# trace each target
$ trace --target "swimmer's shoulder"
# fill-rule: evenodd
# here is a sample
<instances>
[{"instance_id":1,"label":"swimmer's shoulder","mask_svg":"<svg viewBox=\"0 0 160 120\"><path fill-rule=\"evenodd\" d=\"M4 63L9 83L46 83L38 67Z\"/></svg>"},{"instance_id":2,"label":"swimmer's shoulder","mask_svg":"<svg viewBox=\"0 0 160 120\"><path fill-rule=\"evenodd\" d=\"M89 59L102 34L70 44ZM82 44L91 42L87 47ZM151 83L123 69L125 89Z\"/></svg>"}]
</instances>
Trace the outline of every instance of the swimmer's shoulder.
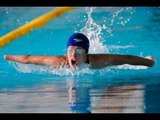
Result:
<instances>
[{"instance_id":1,"label":"swimmer's shoulder","mask_svg":"<svg viewBox=\"0 0 160 120\"><path fill-rule=\"evenodd\" d=\"M92 66L96 66L98 61L99 60L101 55L99 54L88 54L87 56L87 60L90 65Z\"/></svg>"},{"instance_id":2,"label":"swimmer's shoulder","mask_svg":"<svg viewBox=\"0 0 160 120\"><path fill-rule=\"evenodd\" d=\"M57 56L50 56L50 59L58 61L57 60L60 62L66 61L67 60L67 56L63 55L59 55Z\"/></svg>"},{"instance_id":3,"label":"swimmer's shoulder","mask_svg":"<svg viewBox=\"0 0 160 120\"><path fill-rule=\"evenodd\" d=\"M108 54L88 54L87 57L88 61L87 59L88 63L92 66L90 67L97 68L103 68L104 67L109 63L110 59L110 55Z\"/></svg>"},{"instance_id":4,"label":"swimmer's shoulder","mask_svg":"<svg viewBox=\"0 0 160 120\"><path fill-rule=\"evenodd\" d=\"M87 57L89 62L94 62L95 61L96 62L100 59L105 55L107 54L88 54Z\"/></svg>"},{"instance_id":5,"label":"swimmer's shoulder","mask_svg":"<svg viewBox=\"0 0 160 120\"><path fill-rule=\"evenodd\" d=\"M58 55L60 56L52 56L52 60L57 63L60 64L66 62L67 64L68 59L67 61L67 56L63 55Z\"/></svg>"}]
</instances>

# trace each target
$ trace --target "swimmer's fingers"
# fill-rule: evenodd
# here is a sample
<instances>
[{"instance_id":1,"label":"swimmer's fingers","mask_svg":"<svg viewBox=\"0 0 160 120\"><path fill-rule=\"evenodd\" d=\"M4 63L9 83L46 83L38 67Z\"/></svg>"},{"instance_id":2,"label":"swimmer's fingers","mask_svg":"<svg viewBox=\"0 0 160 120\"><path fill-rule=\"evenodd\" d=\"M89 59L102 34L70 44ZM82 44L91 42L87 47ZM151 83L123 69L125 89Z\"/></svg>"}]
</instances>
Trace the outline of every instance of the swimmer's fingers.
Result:
<instances>
[{"instance_id":1,"label":"swimmer's fingers","mask_svg":"<svg viewBox=\"0 0 160 120\"><path fill-rule=\"evenodd\" d=\"M66 66L68 62L66 61L62 62L61 64L56 66L56 69L58 69Z\"/></svg>"},{"instance_id":2,"label":"swimmer's fingers","mask_svg":"<svg viewBox=\"0 0 160 120\"><path fill-rule=\"evenodd\" d=\"M145 58L152 60L153 60L153 57L151 56L146 56Z\"/></svg>"},{"instance_id":3,"label":"swimmer's fingers","mask_svg":"<svg viewBox=\"0 0 160 120\"><path fill-rule=\"evenodd\" d=\"M56 67L54 68L59 69L60 67L60 65L56 65Z\"/></svg>"},{"instance_id":4,"label":"swimmer's fingers","mask_svg":"<svg viewBox=\"0 0 160 120\"><path fill-rule=\"evenodd\" d=\"M61 67L65 67L67 65L67 61L65 61L59 66Z\"/></svg>"},{"instance_id":5,"label":"swimmer's fingers","mask_svg":"<svg viewBox=\"0 0 160 120\"><path fill-rule=\"evenodd\" d=\"M155 59L151 56L146 56L145 58L153 61L154 63L155 61Z\"/></svg>"}]
</instances>

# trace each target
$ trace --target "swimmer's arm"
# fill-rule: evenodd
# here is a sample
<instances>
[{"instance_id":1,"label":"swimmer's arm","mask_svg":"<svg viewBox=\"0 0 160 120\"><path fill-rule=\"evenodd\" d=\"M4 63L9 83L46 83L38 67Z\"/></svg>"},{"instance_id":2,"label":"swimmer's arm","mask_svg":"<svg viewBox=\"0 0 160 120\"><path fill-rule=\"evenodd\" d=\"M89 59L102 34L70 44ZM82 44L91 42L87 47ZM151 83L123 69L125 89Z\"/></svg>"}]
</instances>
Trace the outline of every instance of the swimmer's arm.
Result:
<instances>
[{"instance_id":1,"label":"swimmer's arm","mask_svg":"<svg viewBox=\"0 0 160 120\"><path fill-rule=\"evenodd\" d=\"M42 65L55 66L60 65L62 63L66 62L66 60L65 56L39 56L23 55L4 55L4 59L17 62L21 63L30 64L37 64Z\"/></svg>"},{"instance_id":2,"label":"swimmer's arm","mask_svg":"<svg viewBox=\"0 0 160 120\"><path fill-rule=\"evenodd\" d=\"M92 65L96 67L104 67L112 65L120 65L124 64L137 65L141 65L151 67L153 66L155 62L152 57L148 58L146 58L130 55L124 55L108 54L99 54L95 55L95 54L93 55L89 55L90 57L89 56Z\"/></svg>"}]
</instances>

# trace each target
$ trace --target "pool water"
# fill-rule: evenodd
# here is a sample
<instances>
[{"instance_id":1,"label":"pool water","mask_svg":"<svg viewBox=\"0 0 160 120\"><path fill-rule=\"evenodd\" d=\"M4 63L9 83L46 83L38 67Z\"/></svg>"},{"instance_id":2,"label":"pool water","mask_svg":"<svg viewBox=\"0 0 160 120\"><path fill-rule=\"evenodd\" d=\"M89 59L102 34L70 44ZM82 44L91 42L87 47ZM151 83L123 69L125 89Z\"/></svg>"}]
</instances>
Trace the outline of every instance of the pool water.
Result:
<instances>
[{"instance_id":1,"label":"pool water","mask_svg":"<svg viewBox=\"0 0 160 120\"><path fill-rule=\"evenodd\" d=\"M41 28L37 29L26 35L13 41L13 42L0 49L0 113L160 113L160 65L159 67L160 55L159 53L160 49L159 45L160 43L160 7L78 7L75 10L68 12L53 20ZM3 59L4 54L35 55L65 55L66 51L66 44L69 36L75 32L81 32L87 35L90 40L90 46L89 53L129 54L144 57L149 55L153 56L156 62L154 66L150 68L143 66L122 65L103 68L104 69L91 69L87 66L75 69L66 68L56 69L46 66L29 64L25 64L8 61ZM0 37L41 15L55 8L56 7L0 7Z\"/></svg>"}]
</instances>

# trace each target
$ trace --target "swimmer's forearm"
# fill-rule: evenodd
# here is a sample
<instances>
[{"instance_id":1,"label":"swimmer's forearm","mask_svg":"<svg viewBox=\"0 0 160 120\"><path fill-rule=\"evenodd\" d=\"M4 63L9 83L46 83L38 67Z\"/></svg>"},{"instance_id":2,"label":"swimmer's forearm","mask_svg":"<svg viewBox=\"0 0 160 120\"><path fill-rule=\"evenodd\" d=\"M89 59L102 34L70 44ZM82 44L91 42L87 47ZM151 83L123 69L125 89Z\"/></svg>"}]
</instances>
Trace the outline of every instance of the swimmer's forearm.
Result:
<instances>
[{"instance_id":1,"label":"swimmer's forearm","mask_svg":"<svg viewBox=\"0 0 160 120\"><path fill-rule=\"evenodd\" d=\"M19 62L23 63L27 63L25 64L29 63L28 57L30 56L28 55L4 55L4 59L11 61Z\"/></svg>"},{"instance_id":2,"label":"swimmer's forearm","mask_svg":"<svg viewBox=\"0 0 160 120\"><path fill-rule=\"evenodd\" d=\"M90 56L89 54L90 62L90 63L93 67L98 68L102 68L107 66L118 65L128 64L135 65L142 65L146 66L151 67L154 65L154 61L153 59L149 59L136 56L130 55L126 55L110 54L91 54Z\"/></svg>"},{"instance_id":3,"label":"swimmer's forearm","mask_svg":"<svg viewBox=\"0 0 160 120\"><path fill-rule=\"evenodd\" d=\"M48 61L47 60L48 57L44 56L38 56L24 55L5 55L4 58L5 59L12 61L23 63L28 64L39 64L46 65L50 65L50 62Z\"/></svg>"},{"instance_id":4,"label":"swimmer's forearm","mask_svg":"<svg viewBox=\"0 0 160 120\"><path fill-rule=\"evenodd\" d=\"M36 64L43 65L54 66L58 66L62 64L63 63L67 64L66 57L64 56L39 56L23 55L4 55L4 59L6 59L12 61L23 63L28 64Z\"/></svg>"},{"instance_id":5,"label":"swimmer's forearm","mask_svg":"<svg viewBox=\"0 0 160 120\"><path fill-rule=\"evenodd\" d=\"M151 67L154 65L154 60L151 60L149 59L136 56L128 55L116 55L115 58L113 56L113 61L114 63L112 64L122 65L120 64L125 64L138 65L142 65L146 66Z\"/></svg>"}]
</instances>

